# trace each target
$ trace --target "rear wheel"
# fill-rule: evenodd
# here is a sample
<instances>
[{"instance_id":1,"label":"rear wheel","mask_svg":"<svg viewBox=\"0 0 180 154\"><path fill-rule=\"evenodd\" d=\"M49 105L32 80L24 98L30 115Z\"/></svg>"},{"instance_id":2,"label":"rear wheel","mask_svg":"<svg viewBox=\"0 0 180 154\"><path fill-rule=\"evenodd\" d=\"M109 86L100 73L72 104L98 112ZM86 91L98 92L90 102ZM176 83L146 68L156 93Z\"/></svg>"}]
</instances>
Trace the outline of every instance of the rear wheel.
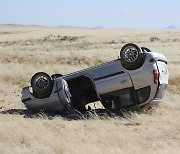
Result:
<instances>
[{"instance_id":1,"label":"rear wheel","mask_svg":"<svg viewBox=\"0 0 180 154\"><path fill-rule=\"evenodd\" d=\"M47 73L43 72L39 72L35 74L34 74L32 78L31 79L31 88L32 86L33 94L36 96L34 97L40 98L44 98L48 97L51 93L53 86L53 82L51 78Z\"/></svg>"},{"instance_id":2,"label":"rear wheel","mask_svg":"<svg viewBox=\"0 0 180 154\"><path fill-rule=\"evenodd\" d=\"M120 53L121 62L124 68L131 70L136 69L139 67L143 60L143 53L140 47L139 47L135 44L131 43L127 43L129 44L124 45L121 50Z\"/></svg>"}]
</instances>

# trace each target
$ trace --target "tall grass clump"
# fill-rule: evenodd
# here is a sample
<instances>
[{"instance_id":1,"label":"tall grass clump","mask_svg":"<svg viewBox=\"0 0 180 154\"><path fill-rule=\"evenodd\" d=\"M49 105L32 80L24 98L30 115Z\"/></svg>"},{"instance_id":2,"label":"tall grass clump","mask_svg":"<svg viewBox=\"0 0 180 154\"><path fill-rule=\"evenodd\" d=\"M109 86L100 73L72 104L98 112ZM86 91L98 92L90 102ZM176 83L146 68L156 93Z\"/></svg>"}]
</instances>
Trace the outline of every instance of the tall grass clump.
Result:
<instances>
[{"instance_id":1,"label":"tall grass clump","mask_svg":"<svg viewBox=\"0 0 180 154\"><path fill-rule=\"evenodd\" d=\"M162 40L160 38L156 37L151 37L150 40L150 42L156 42Z\"/></svg>"}]
</instances>

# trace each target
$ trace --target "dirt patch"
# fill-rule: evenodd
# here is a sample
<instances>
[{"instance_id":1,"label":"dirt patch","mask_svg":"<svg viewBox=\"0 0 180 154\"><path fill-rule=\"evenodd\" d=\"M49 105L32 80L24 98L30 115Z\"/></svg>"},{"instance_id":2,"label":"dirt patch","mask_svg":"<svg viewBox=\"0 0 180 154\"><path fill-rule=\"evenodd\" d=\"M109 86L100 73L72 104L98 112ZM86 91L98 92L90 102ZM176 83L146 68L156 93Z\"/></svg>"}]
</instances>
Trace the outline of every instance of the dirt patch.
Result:
<instances>
[{"instance_id":1,"label":"dirt patch","mask_svg":"<svg viewBox=\"0 0 180 154\"><path fill-rule=\"evenodd\" d=\"M11 84L7 83L0 83L0 111L2 111L12 109L21 109L25 108L23 104L22 105L20 98L21 100L21 88L20 88L16 85Z\"/></svg>"}]
</instances>

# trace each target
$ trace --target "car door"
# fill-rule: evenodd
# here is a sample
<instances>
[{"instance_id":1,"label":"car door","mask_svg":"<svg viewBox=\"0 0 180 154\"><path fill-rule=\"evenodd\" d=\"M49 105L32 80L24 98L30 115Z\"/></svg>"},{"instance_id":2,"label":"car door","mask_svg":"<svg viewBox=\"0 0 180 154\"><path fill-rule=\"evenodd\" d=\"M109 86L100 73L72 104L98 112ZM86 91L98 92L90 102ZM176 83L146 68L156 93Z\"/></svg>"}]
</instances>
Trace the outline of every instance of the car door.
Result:
<instances>
[{"instance_id":1,"label":"car door","mask_svg":"<svg viewBox=\"0 0 180 154\"><path fill-rule=\"evenodd\" d=\"M99 78L96 78L95 81L96 88L99 95L105 94L108 93L119 90L124 89L130 87L132 87L133 86L129 75L125 72L123 71L119 71L121 72L118 72L106 75Z\"/></svg>"},{"instance_id":2,"label":"car door","mask_svg":"<svg viewBox=\"0 0 180 154\"><path fill-rule=\"evenodd\" d=\"M100 95L111 92L126 88L131 87L133 86L131 80L130 76L129 75L126 71L122 66L119 60L120 59L113 61L100 66L95 69L92 70L92 75L95 85L97 91L99 95Z\"/></svg>"}]
</instances>

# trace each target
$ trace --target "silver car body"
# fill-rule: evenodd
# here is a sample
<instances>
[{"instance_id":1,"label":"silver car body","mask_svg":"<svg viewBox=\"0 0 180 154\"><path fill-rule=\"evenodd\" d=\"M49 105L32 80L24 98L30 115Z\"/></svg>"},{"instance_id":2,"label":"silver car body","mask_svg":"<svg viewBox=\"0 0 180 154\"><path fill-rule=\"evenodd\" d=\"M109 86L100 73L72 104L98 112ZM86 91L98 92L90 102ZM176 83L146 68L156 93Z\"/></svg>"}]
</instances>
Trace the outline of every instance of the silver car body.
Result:
<instances>
[{"instance_id":1,"label":"silver car body","mask_svg":"<svg viewBox=\"0 0 180 154\"><path fill-rule=\"evenodd\" d=\"M153 52L145 52L146 56L144 62L140 68L132 70L128 70L123 67L121 63L120 59L118 59L102 64L76 72L69 74L65 75L54 80L54 86L51 94L48 98L40 99L35 98L32 93L29 87L23 88L22 93L22 102L30 109L39 109L43 108L55 110L59 111L64 109L67 104L71 105L78 109L78 102L82 106L95 101L101 101L103 105L107 108L112 109L116 108L120 109L125 108L144 105L150 102L161 101L163 97L167 87L168 83L168 79L169 75L167 67L167 61L165 56L161 54ZM158 79L155 73L154 75L154 70L158 70ZM157 78L158 82L155 81L155 77ZM61 91L59 91L58 86L60 87ZM72 99L74 96L74 100ZM69 90L70 92L68 95ZM79 97L79 99L76 98Z\"/></svg>"}]
</instances>

